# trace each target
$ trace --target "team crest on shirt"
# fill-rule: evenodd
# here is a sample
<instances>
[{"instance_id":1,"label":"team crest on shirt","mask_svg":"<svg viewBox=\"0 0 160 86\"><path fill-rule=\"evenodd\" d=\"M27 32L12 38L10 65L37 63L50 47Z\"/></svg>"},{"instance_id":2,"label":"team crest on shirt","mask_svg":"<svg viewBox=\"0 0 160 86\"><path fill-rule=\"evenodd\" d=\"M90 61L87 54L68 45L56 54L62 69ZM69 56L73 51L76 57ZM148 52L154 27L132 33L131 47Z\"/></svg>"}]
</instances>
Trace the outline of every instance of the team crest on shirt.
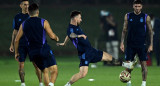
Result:
<instances>
[{"instance_id":1,"label":"team crest on shirt","mask_svg":"<svg viewBox=\"0 0 160 86\"><path fill-rule=\"evenodd\" d=\"M141 17L140 20L140 22L143 22L143 17Z\"/></svg>"},{"instance_id":2,"label":"team crest on shirt","mask_svg":"<svg viewBox=\"0 0 160 86\"><path fill-rule=\"evenodd\" d=\"M23 20L19 19L19 22Z\"/></svg>"},{"instance_id":3,"label":"team crest on shirt","mask_svg":"<svg viewBox=\"0 0 160 86\"><path fill-rule=\"evenodd\" d=\"M74 32L72 27L71 29L70 27L70 32L73 33Z\"/></svg>"},{"instance_id":4,"label":"team crest on shirt","mask_svg":"<svg viewBox=\"0 0 160 86\"><path fill-rule=\"evenodd\" d=\"M130 19L131 23L133 20L134 19Z\"/></svg>"}]
</instances>

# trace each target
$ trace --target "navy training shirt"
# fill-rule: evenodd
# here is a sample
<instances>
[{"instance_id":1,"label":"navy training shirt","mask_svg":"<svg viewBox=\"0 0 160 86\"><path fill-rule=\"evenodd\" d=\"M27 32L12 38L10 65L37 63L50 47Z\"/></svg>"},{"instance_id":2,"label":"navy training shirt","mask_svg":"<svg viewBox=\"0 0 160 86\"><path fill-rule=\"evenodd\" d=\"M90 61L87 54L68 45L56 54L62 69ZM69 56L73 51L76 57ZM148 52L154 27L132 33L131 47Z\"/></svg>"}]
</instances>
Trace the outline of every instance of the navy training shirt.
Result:
<instances>
[{"instance_id":1,"label":"navy training shirt","mask_svg":"<svg viewBox=\"0 0 160 86\"><path fill-rule=\"evenodd\" d=\"M42 48L42 47L46 42L47 44L46 37L46 32L44 28L44 23L45 19L42 19L38 17L30 17L30 18L23 22L22 24L24 35L25 35L28 42L28 45L30 50L34 50Z\"/></svg>"},{"instance_id":2,"label":"navy training shirt","mask_svg":"<svg viewBox=\"0 0 160 86\"><path fill-rule=\"evenodd\" d=\"M67 34L70 39L74 45L77 49L79 54L83 54L85 52L92 47L91 46L91 45L87 37L86 39L85 39L81 37L82 38L71 38L70 35L71 33L75 33L76 35L80 35L84 34L85 36L85 34L79 26L74 26L76 25L69 24L69 26L67 30Z\"/></svg>"},{"instance_id":3,"label":"navy training shirt","mask_svg":"<svg viewBox=\"0 0 160 86\"><path fill-rule=\"evenodd\" d=\"M128 31L127 42L127 46L132 47L143 47L146 43L147 28L146 20L148 15L143 13L141 13L138 15L137 15L133 12L127 14L128 22Z\"/></svg>"},{"instance_id":4,"label":"navy training shirt","mask_svg":"<svg viewBox=\"0 0 160 86\"><path fill-rule=\"evenodd\" d=\"M29 18L29 15L27 14L19 13L14 17L13 24L13 29L18 30L19 30L20 25L24 22L22 21L24 21ZM24 36L24 34L20 40L19 45L22 46L27 46L27 41Z\"/></svg>"}]
</instances>

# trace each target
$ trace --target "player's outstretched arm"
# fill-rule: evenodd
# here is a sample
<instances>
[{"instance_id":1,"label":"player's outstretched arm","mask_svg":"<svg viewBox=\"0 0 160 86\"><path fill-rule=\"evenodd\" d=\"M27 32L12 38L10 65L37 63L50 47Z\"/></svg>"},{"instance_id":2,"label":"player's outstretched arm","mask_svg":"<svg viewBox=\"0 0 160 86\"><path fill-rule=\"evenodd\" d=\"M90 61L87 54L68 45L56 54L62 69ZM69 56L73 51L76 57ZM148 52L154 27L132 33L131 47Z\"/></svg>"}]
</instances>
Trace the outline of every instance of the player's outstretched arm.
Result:
<instances>
[{"instance_id":1,"label":"player's outstretched arm","mask_svg":"<svg viewBox=\"0 0 160 86\"><path fill-rule=\"evenodd\" d=\"M18 61L17 57L19 56L19 52L18 49L19 45L19 41L23 34L22 24L21 24L17 35L15 39L15 44L14 42L15 46L15 59Z\"/></svg>"},{"instance_id":2,"label":"player's outstretched arm","mask_svg":"<svg viewBox=\"0 0 160 86\"><path fill-rule=\"evenodd\" d=\"M121 41L120 48L124 53L124 42L126 34L128 29L127 30L128 25L127 14L126 14L124 18L124 23L122 32Z\"/></svg>"},{"instance_id":3,"label":"player's outstretched arm","mask_svg":"<svg viewBox=\"0 0 160 86\"><path fill-rule=\"evenodd\" d=\"M10 52L14 53L12 52L14 52L14 44L15 38L18 32L19 31L14 29L12 34L12 38L10 48L9 47Z\"/></svg>"},{"instance_id":4,"label":"player's outstretched arm","mask_svg":"<svg viewBox=\"0 0 160 86\"><path fill-rule=\"evenodd\" d=\"M146 21L149 31L150 39L150 45L148 49L148 52L151 52L153 49L153 33L151 23L150 17L148 15Z\"/></svg>"},{"instance_id":5,"label":"player's outstretched arm","mask_svg":"<svg viewBox=\"0 0 160 86\"><path fill-rule=\"evenodd\" d=\"M85 40L87 37L87 36L83 34L82 35L78 35L74 33L71 33L70 36L72 38L79 38L83 37Z\"/></svg>"},{"instance_id":6,"label":"player's outstretched arm","mask_svg":"<svg viewBox=\"0 0 160 86\"><path fill-rule=\"evenodd\" d=\"M63 43L57 43L57 46L63 46L67 44L69 40L69 37L67 35Z\"/></svg>"},{"instance_id":7,"label":"player's outstretched arm","mask_svg":"<svg viewBox=\"0 0 160 86\"><path fill-rule=\"evenodd\" d=\"M44 28L51 39L56 40L54 41L59 41L59 40L58 36L55 35L52 30L48 21L46 19L44 22Z\"/></svg>"}]
</instances>

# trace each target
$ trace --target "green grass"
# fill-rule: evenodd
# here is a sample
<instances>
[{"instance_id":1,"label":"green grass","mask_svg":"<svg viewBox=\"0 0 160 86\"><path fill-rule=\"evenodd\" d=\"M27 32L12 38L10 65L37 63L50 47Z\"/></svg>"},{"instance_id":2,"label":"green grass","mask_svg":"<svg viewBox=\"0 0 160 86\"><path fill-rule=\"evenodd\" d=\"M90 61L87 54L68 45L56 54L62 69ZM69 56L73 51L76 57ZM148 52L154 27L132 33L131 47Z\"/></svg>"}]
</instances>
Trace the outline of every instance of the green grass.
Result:
<instances>
[{"instance_id":1,"label":"green grass","mask_svg":"<svg viewBox=\"0 0 160 86\"><path fill-rule=\"evenodd\" d=\"M98 65L98 68L93 69L89 67L89 71L87 76L74 84L72 85L75 86L126 86L126 84L119 81L119 73L123 70L125 69L120 66L102 66L102 62L100 62L96 65ZM19 80L18 71L18 64L14 59L14 57L10 57L8 58L3 56L3 60L1 57L0 62L0 86L20 86L20 82L15 82L15 80ZM71 76L79 71L78 64L79 66L79 61L78 57L74 56L69 57L69 56L65 57L56 57L58 65L59 74L57 80L55 84L55 86L64 86L64 85L71 77ZM38 80L35 74L33 66L31 62L30 63L28 59L27 60L25 63L25 81L27 86L38 86ZM155 64L152 66L148 67L148 73L147 86L160 86L160 82L159 84L160 78L160 67L155 66ZM142 80L141 75L141 68L135 68L132 73L132 85L135 86L140 86ZM87 80L91 78L95 79L95 81L91 82L90 82ZM5 59L6 58L8 59Z\"/></svg>"}]
</instances>

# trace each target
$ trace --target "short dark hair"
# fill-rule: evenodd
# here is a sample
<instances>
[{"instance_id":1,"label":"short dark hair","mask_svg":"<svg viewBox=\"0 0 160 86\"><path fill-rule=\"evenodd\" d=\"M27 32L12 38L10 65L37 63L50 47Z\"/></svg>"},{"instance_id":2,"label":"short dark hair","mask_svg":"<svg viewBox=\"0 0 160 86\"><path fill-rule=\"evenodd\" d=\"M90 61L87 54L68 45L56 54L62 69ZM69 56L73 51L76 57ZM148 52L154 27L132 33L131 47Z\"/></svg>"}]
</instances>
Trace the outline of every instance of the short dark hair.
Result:
<instances>
[{"instance_id":1,"label":"short dark hair","mask_svg":"<svg viewBox=\"0 0 160 86\"><path fill-rule=\"evenodd\" d=\"M29 3L29 0L20 0L20 4L24 1L28 1Z\"/></svg>"},{"instance_id":2,"label":"short dark hair","mask_svg":"<svg viewBox=\"0 0 160 86\"><path fill-rule=\"evenodd\" d=\"M133 4L143 4L142 0L134 0Z\"/></svg>"},{"instance_id":3,"label":"short dark hair","mask_svg":"<svg viewBox=\"0 0 160 86\"><path fill-rule=\"evenodd\" d=\"M76 10L75 10L71 12L70 17L71 18L73 18L78 15L82 13L81 12Z\"/></svg>"},{"instance_id":4,"label":"short dark hair","mask_svg":"<svg viewBox=\"0 0 160 86\"><path fill-rule=\"evenodd\" d=\"M28 9L30 15L34 15L39 8L38 4L34 3L30 5Z\"/></svg>"}]
</instances>

